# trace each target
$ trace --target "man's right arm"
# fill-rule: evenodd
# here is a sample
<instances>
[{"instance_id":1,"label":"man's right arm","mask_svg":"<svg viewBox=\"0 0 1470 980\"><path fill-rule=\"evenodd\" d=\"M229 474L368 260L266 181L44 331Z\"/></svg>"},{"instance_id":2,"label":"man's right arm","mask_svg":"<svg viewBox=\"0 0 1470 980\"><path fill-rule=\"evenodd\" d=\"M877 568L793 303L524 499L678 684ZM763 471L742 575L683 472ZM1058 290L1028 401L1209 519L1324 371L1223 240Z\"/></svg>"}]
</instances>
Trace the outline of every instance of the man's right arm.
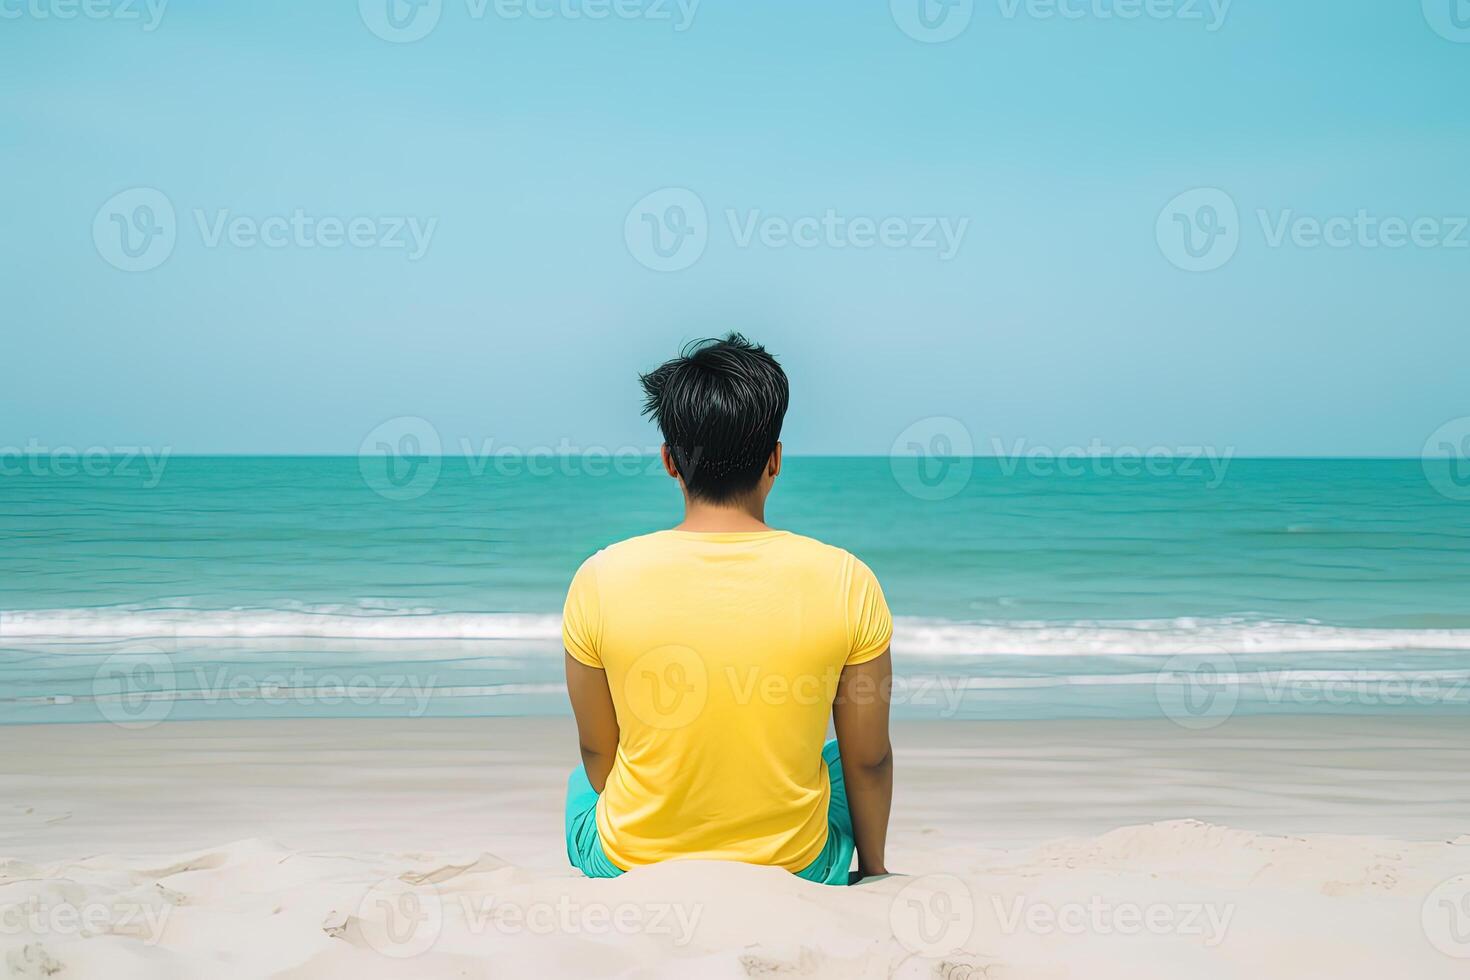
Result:
<instances>
[{"instance_id":1,"label":"man's right arm","mask_svg":"<svg viewBox=\"0 0 1470 980\"><path fill-rule=\"evenodd\" d=\"M599 795L603 790L615 758L620 732L614 705L604 670L586 665L567 653L565 659L567 688L578 731L580 751L589 783Z\"/></svg>"},{"instance_id":2,"label":"man's right arm","mask_svg":"<svg viewBox=\"0 0 1470 980\"><path fill-rule=\"evenodd\" d=\"M893 779L892 751L889 734L889 709L892 682L891 655L886 650L882 655L859 664L847 665L842 671L833 708L834 722L859 862L858 877L886 874L885 856L886 836L892 801Z\"/></svg>"}]
</instances>

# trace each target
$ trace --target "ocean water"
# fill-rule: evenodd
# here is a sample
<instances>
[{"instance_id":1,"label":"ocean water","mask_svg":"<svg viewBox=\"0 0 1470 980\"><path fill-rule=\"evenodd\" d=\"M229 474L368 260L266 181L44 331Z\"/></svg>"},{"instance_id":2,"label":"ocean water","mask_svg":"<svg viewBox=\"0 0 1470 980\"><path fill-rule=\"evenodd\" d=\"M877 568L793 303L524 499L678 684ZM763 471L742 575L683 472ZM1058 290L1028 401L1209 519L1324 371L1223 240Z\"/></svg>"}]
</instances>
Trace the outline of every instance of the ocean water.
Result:
<instances>
[{"instance_id":1,"label":"ocean water","mask_svg":"<svg viewBox=\"0 0 1470 980\"><path fill-rule=\"evenodd\" d=\"M1065 470L994 459L951 461L943 480L931 479L922 459L790 457L768 508L769 522L849 548L875 568L895 614L896 714L943 718L1172 717L1185 728L1213 727L1240 713L1465 712L1470 704L1470 503L1439 491L1418 460L1231 460L1221 469L1176 461L1146 474L1092 460ZM61 475L45 467L12 467L0 480L0 723L110 720L129 727L180 719L332 715L412 716L564 713L558 612L576 564L603 544L678 521L678 493L654 459L398 460L335 458L168 458L160 470L118 459Z\"/></svg>"}]
</instances>

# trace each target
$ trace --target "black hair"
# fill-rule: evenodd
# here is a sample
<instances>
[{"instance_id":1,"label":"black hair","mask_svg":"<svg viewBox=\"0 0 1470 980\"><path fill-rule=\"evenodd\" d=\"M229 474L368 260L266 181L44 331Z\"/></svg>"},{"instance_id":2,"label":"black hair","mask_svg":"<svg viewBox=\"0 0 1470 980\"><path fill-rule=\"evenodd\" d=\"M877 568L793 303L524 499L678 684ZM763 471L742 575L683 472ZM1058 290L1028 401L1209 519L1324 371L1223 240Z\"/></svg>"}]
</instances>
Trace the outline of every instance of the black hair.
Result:
<instances>
[{"instance_id":1,"label":"black hair","mask_svg":"<svg viewBox=\"0 0 1470 980\"><path fill-rule=\"evenodd\" d=\"M776 359L763 348L733 331L721 339L705 339L688 343L677 357L639 378L646 396L644 412L657 423L690 496L711 503L731 502L756 488L778 440L789 400L788 379Z\"/></svg>"}]
</instances>

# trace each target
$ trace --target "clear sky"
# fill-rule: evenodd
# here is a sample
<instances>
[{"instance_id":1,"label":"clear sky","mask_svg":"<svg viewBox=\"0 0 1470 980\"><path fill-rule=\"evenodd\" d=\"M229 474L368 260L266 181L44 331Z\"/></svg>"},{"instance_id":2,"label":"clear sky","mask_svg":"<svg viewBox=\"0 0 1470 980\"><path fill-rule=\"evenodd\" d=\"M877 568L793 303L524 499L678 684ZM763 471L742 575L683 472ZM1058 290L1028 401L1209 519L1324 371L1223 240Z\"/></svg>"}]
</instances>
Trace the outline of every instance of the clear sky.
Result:
<instances>
[{"instance_id":1,"label":"clear sky","mask_svg":"<svg viewBox=\"0 0 1470 980\"><path fill-rule=\"evenodd\" d=\"M694 337L738 327L780 354L793 378L789 453L884 453L916 419L956 417L977 445L1227 446L1239 454L1417 454L1436 426L1469 413L1470 14L1462 0L1215 0L925 0L683 0L345 0L172 0L0 0L0 255L5 327L0 446L165 446L180 452L354 452L372 428L395 415L431 419L446 446L651 446L657 439L640 415L636 375Z\"/></svg>"}]
</instances>

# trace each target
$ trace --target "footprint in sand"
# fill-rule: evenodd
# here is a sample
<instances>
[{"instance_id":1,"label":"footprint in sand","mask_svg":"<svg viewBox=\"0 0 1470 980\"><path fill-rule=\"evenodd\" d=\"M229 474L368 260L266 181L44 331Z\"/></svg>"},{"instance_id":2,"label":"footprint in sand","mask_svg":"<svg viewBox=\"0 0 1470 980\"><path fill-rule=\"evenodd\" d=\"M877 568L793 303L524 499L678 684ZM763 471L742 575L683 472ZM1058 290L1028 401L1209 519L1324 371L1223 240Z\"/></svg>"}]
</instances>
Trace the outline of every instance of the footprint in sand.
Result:
<instances>
[{"instance_id":1,"label":"footprint in sand","mask_svg":"<svg viewBox=\"0 0 1470 980\"><path fill-rule=\"evenodd\" d=\"M25 980L39 980L52 977L62 971L64 965L49 954L46 948L40 943L32 943L8 951L5 958L5 976Z\"/></svg>"}]
</instances>

